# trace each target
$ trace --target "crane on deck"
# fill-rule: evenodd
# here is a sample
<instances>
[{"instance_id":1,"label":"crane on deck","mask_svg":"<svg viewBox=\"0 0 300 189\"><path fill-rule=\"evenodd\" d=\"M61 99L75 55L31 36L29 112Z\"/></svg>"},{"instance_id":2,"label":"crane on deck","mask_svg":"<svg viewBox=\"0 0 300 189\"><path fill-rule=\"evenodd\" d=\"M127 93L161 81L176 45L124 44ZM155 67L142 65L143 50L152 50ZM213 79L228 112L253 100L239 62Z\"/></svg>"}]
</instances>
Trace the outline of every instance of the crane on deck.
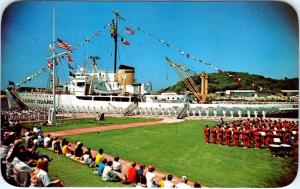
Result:
<instances>
[{"instance_id":1,"label":"crane on deck","mask_svg":"<svg viewBox=\"0 0 300 189\"><path fill-rule=\"evenodd\" d=\"M177 63L179 64L174 63L170 58L166 56L166 60L169 62L171 67L172 67L182 80L188 89L190 90L197 100L198 103L203 102L208 102L210 98L207 93L208 89L208 76L206 73L202 73L199 78L201 79L201 88L198 87L196 83L192 77L192 75L197 75L197 73L184 66L182 63Z\"/></svg>"}]
</instances>

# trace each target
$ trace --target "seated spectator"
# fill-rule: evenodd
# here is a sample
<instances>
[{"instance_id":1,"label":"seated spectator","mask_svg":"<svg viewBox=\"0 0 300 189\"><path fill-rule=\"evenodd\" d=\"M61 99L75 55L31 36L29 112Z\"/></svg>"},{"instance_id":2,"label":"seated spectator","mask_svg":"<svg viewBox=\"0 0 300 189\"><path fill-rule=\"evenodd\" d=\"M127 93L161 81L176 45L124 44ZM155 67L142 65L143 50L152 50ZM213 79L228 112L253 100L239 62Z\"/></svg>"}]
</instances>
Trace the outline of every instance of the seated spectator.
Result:
<instances>
[{"instance_id":1,"label":"seated spectator","mask_svg":"<svg viewBox=\"0 0 300 189\"><path fill-rule=\"evenodd\" d=\"M39 136L35 135L33 137L33 146L38 147L39 146L39 142L38 137Z\"/></svg>"},{"instance_id":2,"label":"seated spectator","mask_svg":"<svg viewBox=\"0 0 300 189\"><path fill-rule=\"evenodd\" d=\"M149 166L148 171L148 173L147 171L145 178L146 176L146 182L147 182L146 184L148 188L158 187L158 185L156 183L156 174L154 173L155 169L154 166Z\"/></svg>"},{"instance_id":3,"label":"seated spectator","mask_svg":"<svg viewBox=\"0 0 300 189\"><path fill-rule=\"evenodd\" d=\"M98 175L102 176L105 165L106 167L107 160L105 157L101 162L98 167L98 172L97 170Z\"/></svg>"},{"instance_id":4,"label":"seated spectator","mask_svg":"<svg viewBox=\"0 0 300 189\"><path fill-rule=\"evenodd\" d=\"M81 142L77 142L77 146L74 152L75 158L77 160L81 160L83 155L83 148L82 150L83 144Z\"/></svg>"},{"instance_id":5,"label":"seated spectator","mask_svg":"<svg viewBox=\"0 0 300 189\"><path fill-rule=\"evenodd\" d=\"M53 147L54 152L59 153L57 154L62 154L61 146L60 141L56 141L54 144L54 149Z\"/></svg>"},{"instance_id":6,"label":"seated spectator","mask_svg":"<svg viewBox=\"0 0 300 189\"><path fill-rule=\"evenodd\" d=\"M166 176L163 176L159 182L159 187L162 188L164 187L164 181L166 180Z\"/></svg>"},{"instance_id":7,"label":"seated spectator","mask_svg":"<svg viewBox=\"0 0 300 189\"><path fill-rule=\"evenodd\" d=\"M86 165L90 165L94 162L93 161L90 155L90 152L86 151L85 152L82 157L82 159Z\"/></svg>"},{"instance_id":8,"label":"seated spectator","mask_svg":"<svg viewBox=\"0 0 300 189\"><path fill-rule=\"evenodd\" d=\"M33 142L34 138L33 137L33 133L31 132L30 131L26 139L26 136L25 138L25 144L27 144L27 148L31 148L33 146Z\"/></svg>"},{"instance_id":9,"label":"seated spectator","mask_svg":"<svg viewBox=\"0 0 300 189\"><path fill-rule=\"evenodd\" d=\"M42 158L40 159L39 159L36 167L32 173L31 174L31 187L38 187L59 186L63 186L63 183L59 180L50 181L50 178L48 174L48 162L46 159Z\"/></svg>"},{"instance_id":10,"label":"seated spectator","mask_svg":"<svg viewBox=\"0 0 300 189\"><path fill-rule=\"evenodd\" d=\"M51 149L54 150L55 144L57 141L58 143L58 138L56 137L54 137L51 144Z\"/></svg>"},{"instance_id":11,"label":"seated spectator","mask_svg":"<svg viewBox=\"0 0 300 189\"><path fill-rule=\"evenodd\" d=\"M64 137L61 142L61 147L63 147L67 141L66 137L65 139Z\"/></svg>"},{"instance_id":12,"label":"seated spectator","mask_svg":"<svg viewBox=\"0 0 300 189\"><path fill-rule=\"evenodd\" d=\"M171 174L170 173L167 177L167 178L164 182L164 188L173 188L174 186L174 184L172 182L172 178L173 178Z\"/></svg>"},{"instance_id":13,"label":"seated spectator","mask_svg":"<svg viewBox=\"0 0 300 189\"><path fill-rule=\"evenodd\" d=\"M102 176L102 180L106 181L115 182L121 181L121 179L117 172L113 170L112 171L112 166L113 162L112 161L108 161L105 167L104 168Z\"/></svg>"},{"instance_id":14,"label":"seated spectator","mask_svg":"<svg viewBox=\"0 0 300 189\"><path fill-rule=\"evenodd\" d=\"M38 135L38 140L40 148L42 146L44 146L44 137L41 133Z\"/></svg>"},{"instance_id":15,"label":"seated spectator","mask_svg":"<svg viewBox=\"0 0 300 189\"><path fill-rule=\"evenodd\" d=\"M119 161L119 156L115 156L117 157L114 157L114 159L112 167L113 170L118 172L121 173L122 167Z\"/></svg>"},{"instance_id":16,"label":"seated spectator","mask_svg":"<svg viewBox=\"0 0 300 189\"><path fill-rule=\"evenodd\" d=\"M139 183L143 186L147 185L146 184L146 179L144 169L145 171L145 165L143 164L139 166L139 170L138 168L136 173L137 183Z\"/></svg>"},{"instance_id":17,"label":"seated spectator","mask_svg":"<svg viewBox=\"0 0 300 189\"><path fill-rule=\"evenodd\" d=\"M194 188L201 188L201 184L197 182L194 183Z\"/></svg>"},{"instance_id":18,"label":"seated spectator","mask_svg":"<svg viewBox=\"0 0 300 189\"><path fill-rule=\"evenodd\" d=\"M52 143L51 138L50 136L52 135L48 134L44 139L44 146L45 148L49 148L50 147Z\"/></svg>"},{"instance_id":19,"label":"seated spectator","mask_svg":"<svg viewBox=\"0 0 300 189\"><path fill-rule=\"evenodd\" d=\"M192 188L187 184L188 180L186 176L182 176L181 181L180 183L176 184L175 188L186 188L184 189L188 188Z\"/></svg>"},{"instance_id":20,"label":"seated spectator","mask_svg":"<svg viewBox=\"0 0 300 189\"><path fill-rule=\"evenodd\" d=\"M37 133L38 128L36 127L38 126L34 126L33 129L33 133Z\"/></svg>"},{"instance_id":21,"label":"seated spectator","mask_svg":"<svg viewBox=\"0 0 300 189\"><path fill-rule=\"evenodd\" d=\"M86 152L91 156L89 157L93 160L91 161L95 161L95 158L93 157L91 152L91 148L88 148Z\"/></svg>"},{"instance_id":22,"label":"seated spectator","mask_svg":"<svg viewBox=\"0 0 300 189\"><path fill-rule=\"evenodd\" d=\"M98 152L95 157L95 164L98 165L100 164L104 157L102 156L104 155L102 155L104 151L102 150L104 149L99 149Z\"/></svg>"},{"instance_id":23,"label":"seated spectator","mask_svg":"<svg viewBox=\"0 0 300 189\"><path fill-rule=\"evenodd\" d=\"M137 181L136 176L136 171L137 171L135 167L136 165L136 163L132 163L131 166L132 167L128 169L127 180L128 183L136 183L136 179Z\"/></svg>"},{"instance_id":24,"label":"seated spectator","mask_svg":"<svg viewBox=\"0 0 300 189\"><path fill-rule=\"evenodd\" d=\"M66 155L68 157L72 156L74 153L74 152L71 147L71 144L67 141L66 141L63 146L61 150L62 150L62 154Z\"/></svg>"}]
</instances>

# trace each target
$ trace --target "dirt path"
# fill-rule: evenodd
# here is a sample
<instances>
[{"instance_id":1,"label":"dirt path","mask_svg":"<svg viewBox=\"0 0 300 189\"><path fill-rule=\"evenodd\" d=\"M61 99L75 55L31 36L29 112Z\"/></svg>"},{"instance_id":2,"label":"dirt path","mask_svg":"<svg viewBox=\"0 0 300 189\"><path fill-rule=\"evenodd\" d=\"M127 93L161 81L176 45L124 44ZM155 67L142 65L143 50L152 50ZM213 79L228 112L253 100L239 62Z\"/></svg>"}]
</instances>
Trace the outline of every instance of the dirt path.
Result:
<instances>
[{"instance_id":1,"label":"dirt path","mask_svg":"<svg viewBox=\"0 0 300 189\"><path fill-rule=\"evenodd\" d=\"M160 121L149 122L133 123L116 125L106 126L98 126L87 128L83 128L68 130L57 131L45 133L46 134L50 134L53 136L54 136L73 135L78 134L93 132L98 132L112 130L123 129L136 127L145 126L149 126L161 124L174 123L183 121L184 120L172 119L164 119Z\"/></svg>"}]
</instances>

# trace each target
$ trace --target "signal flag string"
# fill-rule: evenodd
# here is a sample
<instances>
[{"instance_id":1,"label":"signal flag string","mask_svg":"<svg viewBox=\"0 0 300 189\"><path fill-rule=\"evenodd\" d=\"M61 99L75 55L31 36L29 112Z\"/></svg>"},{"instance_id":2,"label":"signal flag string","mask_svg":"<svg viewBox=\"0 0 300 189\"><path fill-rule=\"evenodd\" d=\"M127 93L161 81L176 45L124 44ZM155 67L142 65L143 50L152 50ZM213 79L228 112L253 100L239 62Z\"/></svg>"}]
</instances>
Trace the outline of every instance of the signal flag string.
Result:
<instances>
[{"instance_id":1,"label":"signal flag string","mask_svg":"<svg viewBox=\"0 0 300 189\"><path fill-rule=\"evenodd\" d=\"M99 37L99 36L102 31L102 30L106 29L107 26L109 26L109 24L106 24L98 30L82 41L75 46L75 47L68 50L66 54L68 62L73 62L73 60L70 56L70 54L72 54L74 50L77 50L81 45L85 45L91 42L94 38ZM49 65L47 61L47 66L46 66L42 68L38 71L25 78L25 79L16 84L17 87L21 86L21 85L26 83L31 80L36 78L38 76L47 71L47 68L51 70L51 64ZM50 44L49 47L50 51L53 48ZM69 69L70 69L74 68L68 64ZM60 57L63 58L64 58L64 56Z\"/></svg>"},{"instance_id":2,"label":"signal flag string","mask_svg":"<svg viewBox=\"0 0 300 189\"><path fill-rule=\"evenodd\" d=\"M242 81L240 77L231 72L226 72L210 63L206 61L200 59L196 57L191 55L191 54L184 51L172 44L164 40L149 32L148 32L137 25L133 23L127 19L120 15L119 16L120 20L124 21L125 22L132 27L148 36L153 38L157 41L166 46L176 51L188 59L190 59L201 64L203 64L210 67L218 72L227 76L235 80L239 85L241 81ZM259 89L259 91L265 90L269 92L273 92L273 91L263 87L255 84L256 83L252 83L251 86L257 89Z\"/></svg>"}]
</instances>

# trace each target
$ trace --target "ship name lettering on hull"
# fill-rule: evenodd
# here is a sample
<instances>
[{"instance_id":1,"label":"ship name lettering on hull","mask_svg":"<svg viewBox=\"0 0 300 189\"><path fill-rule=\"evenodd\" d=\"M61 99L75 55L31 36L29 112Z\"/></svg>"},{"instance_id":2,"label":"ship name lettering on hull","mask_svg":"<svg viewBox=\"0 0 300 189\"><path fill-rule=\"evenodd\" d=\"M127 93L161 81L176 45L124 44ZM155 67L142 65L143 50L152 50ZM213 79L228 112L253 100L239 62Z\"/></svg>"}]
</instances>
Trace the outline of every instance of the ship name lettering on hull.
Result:
<instances>
[{"instance_id":1,"label":"ship name lettering on hull","mask_svg":"<svg viewBox=\"0 0 300 189\"><path fill-rule=\"evenodd\" d=\"M31 103L46 104L51 104L54 102L51 100L40 100L28 99L24 99L24 102L27 103Z\"/></svg>"}]
</instances>

